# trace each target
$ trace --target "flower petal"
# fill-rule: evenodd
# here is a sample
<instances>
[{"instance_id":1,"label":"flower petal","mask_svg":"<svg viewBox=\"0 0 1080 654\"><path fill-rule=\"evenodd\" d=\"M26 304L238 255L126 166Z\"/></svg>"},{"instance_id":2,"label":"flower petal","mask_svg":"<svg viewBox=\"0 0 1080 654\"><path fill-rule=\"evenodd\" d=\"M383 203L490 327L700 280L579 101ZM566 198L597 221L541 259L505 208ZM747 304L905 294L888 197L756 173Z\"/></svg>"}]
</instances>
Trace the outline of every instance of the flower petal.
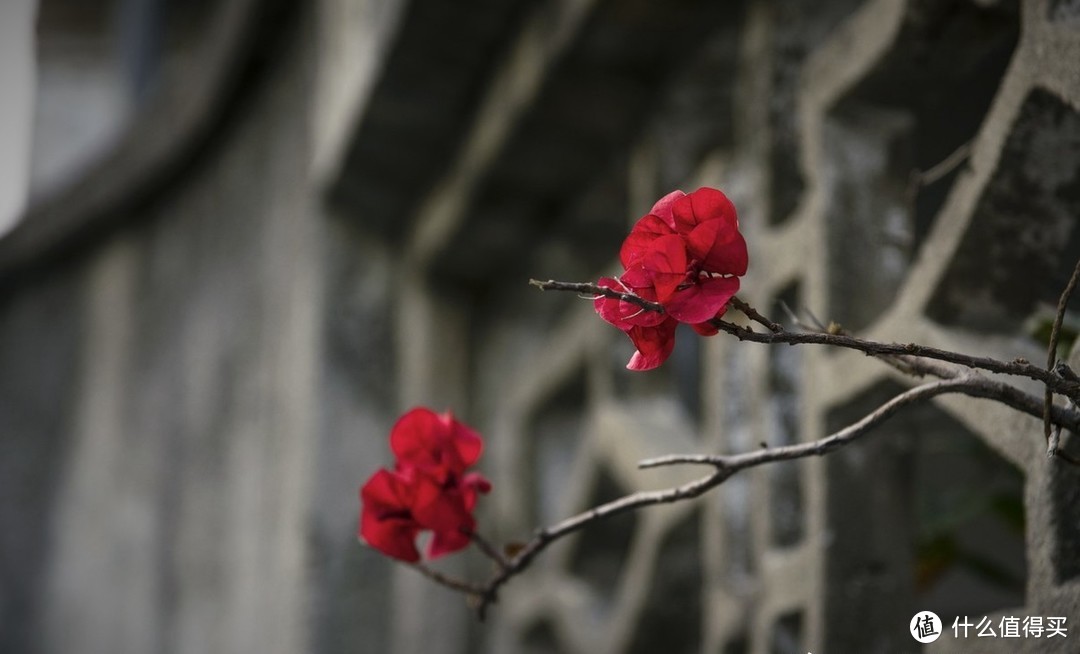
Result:
<instances>
[{"instance_id":1,"label":"flower petal","mask_svg":"<svg viewBox=\"0 0 1080 654\"><path fill-rule=\"evenodd\" d=\"M427 549L427 555L429 559L434 559L444 555L458 551L468 546L471 542L471 538L469 534L454 530L446 530L444 531L435 531Z\"/></svg>"},{"instance_id":2,"label":"flower petal","mask_svg":"<svg viewBox=\"0 0 1080 654\"><path fill-rule=\"evenodd\" d=\"M675 201L686 195L680 190L676 190L666 195L656 202L648 214L659 218L674 231L675 223L673 215L673 208Z\"/></svg>"},{"instance_id":3,"label":"flower petal","mask_svg":"<svg viewBox=\"0 0 1080 654\"><path fill-rule=\"evenodd\" d=\"M472 528L475 523L461 491L456 485L447 487L439 484L436 479L422 474L416 482L416 498L411 510L420 527L435 531L444 530L456 530L462 528Z\"/></svg>"},{"instance_id":4,"label":"flower petal","mask_svg":"<svg viewBox=\"0 0 1080 654\"><path fill-rule=\"evenodd\" d=\"M687 248L691 256L701 262L702 269L712 273L741 276L746 273L748 265L748 254L745 240L735 227L727 224L721 220L711 220L699 224L686 236Z\"/></svg>"},{"instance_id":5,"label":"flower petal","mask_svg":"<svg viewBox=\"0 0 1080 654\"><path fill-rule=\"evenodd\" d=\"M458 459L463 468L473 465L479 458L483 450L483 443L481 438L475 430L455 419L449 411L440 416L446 425L451 444L457 453Z\"/></svg>"},{"instance_id":6,"label":"flower petal","mask_svg":"<svg viewBox=\"0 0 1080 654\"><path fill-rule=\"evenodd\" d=\"M408 477L381 468L365 483L360 492L362 506L358 534L368 545L391 557L410 562L419 560L419 553L415 545L415 539L420 529L411 512L410 507L413 497Z\"/></svg>"},{"instance_id":7,"label":"flower petal","mask_svg":"<svg viewBox=\"0 0 1080 654\"><path fill-rule=\"evenodd\" d=\"M691 325L695 332L702 336L707 337L715 335L719 332L718 328L709 322L702 322ZM723 310L713 318L719 318L724 312ZM726 311L726 306L724 310Z\"/></svg>"},{"instance_id":8,"label":"flower petal","mask_svg":"<svg viewBox=\"0 0 1080 654\"><path fill-rule=\"evenodd\" d=\"M466 475L462 480L460 485L466 508L470 511L474 508L478 494L486 494L490 492L492 488L491 482L478 473L473 472Z\"/></svg>"},{"instance_id":9,"label":"flower petal","mask_svg":"<svg viewBox=\"0 0 1080 654\"><path fill-rule=\"evenodd\" d=\"M676 232L687 235L693 228L702 223L714 220L721 220L724 225L738 229L737 214L734 206L724 193L716 189L706 187L702 187L674 203L672 209Z\"/></svg>"},{"instance_id":10,"label":"flower petal","mask_svg":"<svg viewBox=\"0 0 1080 654\"><path fill-rule=\"evenodd\" d=\"M674 319L669 318L658 326L652 327L635 327L626 332L637 349L626 367L631 370L643 371L653 369L662 364L670 355L674 348L677 323Z\"/></svg>"},{"instance_id":11,"label":"flower petal","mask_svg":"<svg viewBox=\"0 0 1080 654\"><path fill-rule=\"evenodd\" d=\"M361 518L360 535L363 541L371 547L390 557L411 563L419 561L420 555L415 543L419 530L415 523L406 519L390 519L378 520L367 514L362 514Z\"/></svg>"},{"instance_id":12,"label":"flower petal","mask_svg":"<svg viewBox=\"0 0 1080 654\"><path fill-rule=\"evenodd\" d=\"M663 304L686 278L687 270L687 256L685 244L681 236L675 235L659 237L650 246L640 260L640 266L649 276L656 295L657 301Z\"/></svg>"},{"instance_id":13,"label":"flower petal","mask_svg":"<svg viewBox=\"0 0 1080 654\"><path fill-rule=\"evenodd\" d=\"M421 527L432 531L434 535L428 550L428 558L434 558L466 547L470 541L469 534L475 530L476 524L466 500L465 493L458 487L441 487L432 477L420 477L417 483L416 499L413 509L413 514ZM474 502L476 492L472 492Z\"/></svg>"},{"instance_id":14,"label":"flower petal","mask_svg":"<svg viewBox=\"0 0 1080 654\"><path fill-rule=\"evenodd\" d=\"M445 431L445 426L439 415L426 407L416 407L402 415L391 429L390 440L391 450L400 461L430 464L436 456L432 451L438 439L437 435Z\"/></svg>"},{"instance_id":15,"label":"flower petal","mask_svg":"<svg viewBox=\"0 0 1080 654\"><path fill-rule=\"evenodd\" d=\"M701 278L695 283L675 293L664 306L670 316L681 322L692 324L701 323L709 320L722 310L739 289L739 279L732 277L714 277L710 278Z\"/></svg>"},{"instance_id":16,"label":"flower petal","mask_svg":"<svg viewBox=\"0 0 1080 654\"><path fill-rule=\"evenodd\" d=\"M620 260L624 268L629 268L639 261L649 247L658 237L675 234L672 226L659 217L650 214L643 217L635 224L621 246L620 253Z\"/></svg>"},{"instance_id":17,"label":"flower petal","mask_svg":"<svg viewBox=\"0 0 1080 654\"><path fill-rule=\"evenodd\" d=\"M482 440L474 430L456 420L450 413L438 414L423 406L411 410L402 416L392 428L390 438L391 449L397 458L399 467L418 467L430 470L437 469L458 475L478 459L482 451Z\"/></svg>"}]
</instances>

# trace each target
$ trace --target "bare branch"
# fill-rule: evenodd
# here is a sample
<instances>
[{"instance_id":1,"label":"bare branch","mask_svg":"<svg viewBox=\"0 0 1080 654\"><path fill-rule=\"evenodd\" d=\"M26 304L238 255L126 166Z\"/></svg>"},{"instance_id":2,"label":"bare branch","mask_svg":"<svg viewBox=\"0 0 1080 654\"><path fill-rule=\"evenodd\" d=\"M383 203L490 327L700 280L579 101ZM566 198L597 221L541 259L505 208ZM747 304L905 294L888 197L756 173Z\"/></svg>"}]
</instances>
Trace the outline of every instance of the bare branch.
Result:
<instances>
[{"instance_id":1,"label":"bare branch","mask_svg":"<svg viewBox=\"0 0 1080 654\"><path fill-rule=\"evenodd\" d=\"M935 183L952 172L970 157L972 142L968 141L961 145L944 159L925 171L913 170L910 176L906 195L909 210L914 216L917 197L921 188Z\"/></svg>"},{"instance_id":2,"label":"bare branch","mask_svg":"<svg viewBox=\"0 0 1080 654\"><path fill-rule=\"evenodd\" d=\"M552 280L544 281L530 279L529 283L543 291L550 290L567 291L619 299L638 306L646 310L661 313L665 312L663 305L646 300L632 293L626 292L620 292L610 288L600 286L592 283L564 282Z\"/></svg>"},{"instance_id":3,"label":"bare branch","mask_svg":"<svg viewBox=\"0 0 1080 654\"><path fill-rule=\"evenodd\" d=\"M805 344L829 345L860 351L872 356L906 356L933 359L991 372L1030 378L1044 383L1055 391L1072 398L1080 398L1080 383L1069 381L1059 376L1054 372L1034 365L1022 359L1006 362L987 357L977 357L916 344L882 343L863 339L844 334L835 334L816 332L759 333L723 320L712 320L711 324L741 340L760 343Z\"/></svg>"},{"instance_id":4,"label":"bare branch","mask_svg":"<svg viewBox=\"0 0 1080 654\"><path fill-rule=\"evenodd\" d=\"M713 466L714 472L685 484L661 490L637 492L588 510L541 530L509 561L509 565L487 583L477 608L481 620L490 604L496 601L499 589L527 567L535 557L552 543L597 521L629 511L652 505L673 503L697 497L720 485L738 471L774 462L824 455L856 441L906 406L948 393L966 393L978 396L987 385L997 383L978 375L969 373L953 378L926 383L899 394L857 422L824 438L811 442L771 448L732 455L673 455L644 460L639 463L640 469L679 464L697 464ZM1071 421L1080 424L1080 416L1074 414Z\"/></svg>"},{"instance_id":5,"label":"bare branch","mask_svg":"<svg viewBox=\"0 0 1080 654\"><path fill-rule=\"evenodd\" d=\"M925 171L920 171L917 176L919 184L923 186L933 184L946 176L954 170L967 159L971 151L971 140L961 145L949 155L937 164Z\"/></svg>"},{"instance_id":6,"label":"bare branch","mask_svg":"<svg viewBox=\"0 0 1080 654\"><path fill-rule=\"evenodd\" d=\"M689 455L668 455L642 460L638 463L638 469L648 469L666 466L687 464L716 466L715 458L713 455L695 454Z\"/></svg>"},{"instance_id":7,"label":"bare branch","mask_svg":"<svg viewBox=\"0 0 1080 654\"><path fill-rule=\"evenodd\" d=\"M779 324L765 317L750 305L737 297L732 297L730 301L731 305L733 306L753 321L757 322L765 327L770 331L776 333L784 331L783 327Z\"/></svg>"},{"instance_id":8,"label":"bare branch","mask_svg":"<svg viewBox=\"0 0 1080 654\"><path fill-rule=\"evenodd\" d=\"M823 455L849 444L889 418L905 406L948 393L961 393L982 398L988 386L996 382L974 374L969 373L956 378L931 382L915 387L896 396L853 424L817 441L763 449L736 455L678 455L643 461L652 465L665 465L679 463L710 464L731 474L743 469L777 461Z\"/></svg>"},{"instance_id":9,"label":"bare branch","mask_svg":"<svg viewBox=\"0 0 1080 654\"><path fill-rule=\"evenodd\" d=\"M1042 382L1053 391L1080 401L1080 383L1063 378L1054 371L1042 368L1020 358L1007 362L987 357L977 357L912 343L904 344L875 342L842 333L816 332L791 332L787 331L760 333L721 319L715 319L709 322L718 329L745 341L770 344L813 344L828 345L861 351L870 356L906 356L940 360L970 368L1008 375L1025 377ZM663 312L663 306L632 294L601 287L596 284L530 280L531 284L543 290L556 290L589 293L623 300L651 311Z\"/></svg>"},{"instance_id":10,"label":"bare branch","mask_svg":"<svg viewBox=\"0 0 1080 654\"><path fill-rule=\"evenodd\" d=\"M977 357L915 344L881 343L855 337L840 330L788 332L736 297L731 305L770 331L763 334L718 318L709 322L717 328L741 340L770 344L820 344L852 349L880 358L907 374L936 376L940 379L904 391L850 426L816 441L757 450L733 455L669 455L640 461L639 469L676 465L706 465L714 468L711 473L686 484L661 490L637 492L596 507L541 530L509 560L493 578L481 588L477 609L481 620L504 584L525 569L538 554L557 540L602 519L650 505L672 503L694 498L716 487L741 470L779 461L821 456L852 443L908 405L948 393L961 393L974 397L992 399L1032 416L1042 416L1046 424L1080 431L1080 410L1058 407L1010 385L945 364L1034 379L1046 384L1048 399L1053 391L1080 400L1080 381L1055 369L1057 334L1068 298L1080 277L1080 262L1059 304L1058 315L1052 335L1047 369L1040 368L1020 358L1007 362L987 357ZM620 299L650 311L663 312L663 306L631 294L593 284L530 280L540 290L562 290ZM1057 438L1052 441L1052 450L1056 450ZM1062 458L1073 459L1061 451Z\"/></svg>"},{"instance_id":11,"label":"bare branch","mask_svg":"<svg viewBox=\"0 0 1080 654\"><path fill-rule=\"evenodd\" d=\"M638 492L599 506L538 531L510 562L508 566L486 584L477 608L479 619L484 620L489 605L496 601L498 591L512 578L527 568L534 558L555 541L577 531L594 522L622 513L651 505L674 502L697 497L722 483L730 475L726 470L718 469L709 475L683 485L658 491L646 491Z\"/></svg>"},{"instance_id":12,"label":"bare branch","mask_svg":"<svg viewBox=\"0 0 1080 654\"><path fill-rule=\"evenodd\" d=\"M980 377L980 382L959 391L969 396L998 401L1016 410L1040 419L1044 417L1044 409L1041 399L1032 394L1000 381ZM923 359L908 355L873 355L878 359L904 374L915 377L933 376L942 379L955 379L972 373L960 367L932 359ZM1051 421L1059 430L1063 427L1075 432L1080 428L1080 412L1052 406L1050 410ZM1054 370L1064 379L1071 381L1080 381L1070 369L1062 371L1063 363ZM844 335L850 335L845 332L839 332Z\"/></svg>"},{"instance_id":13,"label":"bare branch","mask_svg":"<svg viewBox=\"0 0 1080 654\"><path fill-rule=\"evenodd\" d=\"M438 584L442 585L453 590L461 592L474 597L482 597L486 591L483 585L473 583L450 576L435 570L420 563L412 563L411 567Z\"/></svg>"},{"instance_id":14,"label":"bare branch","mask_svg":"<svg viewBox=\"0 0 1080 654\"><path fill-rule=\"evenodd\" d=\"M1058 341L1067 305L1080 277L1080 260L1078 260L1073 272L1059 299L1058 305L1049 340L1047 362L1048 371L1055 370ZM1053 391L1048 384L1044 394L1044 411L1043 415L1044 433L1048 446L1048 456L1053 457L1058 451L1059 439L1051 434L1051 411L1053 403Z\"/></svg>"},{"instance_id":15,"label":"bare branch","mask_svg":"<svg viewBox=\"0 0 1080 654\"><path fill-rule=\"evenodd\" d=\"M504 569L508 567L509 563L505 556L494 546L477 532L470 532L469 537L485 555L493 561L500 569Z\"/></svg>"}]
</instances>

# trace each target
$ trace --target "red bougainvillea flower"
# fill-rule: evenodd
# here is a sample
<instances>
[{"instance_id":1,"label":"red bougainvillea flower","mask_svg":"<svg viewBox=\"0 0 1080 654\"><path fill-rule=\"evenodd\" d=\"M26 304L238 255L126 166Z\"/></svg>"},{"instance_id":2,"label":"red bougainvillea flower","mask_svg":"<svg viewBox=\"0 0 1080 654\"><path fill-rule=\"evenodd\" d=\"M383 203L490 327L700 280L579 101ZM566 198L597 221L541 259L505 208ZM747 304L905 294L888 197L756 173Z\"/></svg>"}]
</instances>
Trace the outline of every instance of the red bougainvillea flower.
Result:
<instances>
[{"instance_id":1,"label":"red bougainvillea flower","mask_svg":"<svg viewBox=\"0 0 1080 654\"><path fill-rule=\"evenodd\" d=\"M361 510L359 536L372 547L391 557L410 562L417 562L421 558L414 541L423 530L433 532L426 555L433 558L462 549L468 545L476 524L472 514L478 494L490 492L490 483L478 473L465 473L466 469L478 460L483 446L481 438L475 431L454 419L450 413L437 414L427 408L416 408L403 415L391 430L390 443L397 460L394 471L379 469L360 490Z\"/></svg>"},{"instance_id":2,"label":"red bougainvillea flower","mask_svg":"<svg viewBox=\"0 0 1080 654\"><path fill-rule=\"evenodd\" d=\"M392 428L390 436L390 445L400 467L405 466L422 468L443 480L448 473L459 475L478 460L483 448L482 440L476 432L458 421L449 413L438 414L426 408L419 407L411 410L402 416Z\"/></svg>"},{"instance_id":3,"label":"red bougainvillea flower","mask_svg":"<svg viewBox=\"0 0 1080 654\"><path fill-rule=\"evenodd\" d=\"M362 507L359 530L359 536L372 547L391 557L410 562L417 562L420 557L414 541L422 528L412 514L412 507L415 501L416 492L411 480L412 476L380 469L361 487L360 496Z\"/></svg>"},{"instance_id":4,"label":"red bougainvillea flower","mask_svg":"<svg viewBox=\"0 0 1080 654\"><path fill-rule=\"evenodd\" d=\"M739 231L736 210L730 200L718 189L702 188L690 194L675 199L671 204L675 230L685 238L689 254L699 262L702 270L717 274L739 276L745 275L748 265L748 254L745 241Z\"/></svg>"},{"instance_id":5,"label":"red bougainvillea flower","mask_svg":"<svg viewBox=\"0 0 1080 654\"><path fill-rule=\"evenodd\" d=\"M648 311L633 303L602 296L595 300L596 311L605 320L627 333L637 350L627 367L634 370L647 370L659 366L673 350L675 326L680 322L690 324L702 335L714 335L717 329L708 322L723 315L730 300L739 289L739 277L746 273L748 261L746 244L739 230L735 207L722 192L709 188L702 188L688 195L677 190L660 199L649 213L636 223L620 248L620 259L625 271L618 279L602 278L598 285L634 295L663 306L664 312Z\"/></svg>"},{"instance_id":6,"label":"red bougainvillea flower","mask_svg":"<svg viewBox=\"0 0 1080 654\"><path fill-rule=\"evenodd\" d=\"M678 322L669 317L657 326L634 326L625 332L634 344L636 350L627 365L627 369L639 371L649 370L658 367L668 358L674 349L675 341L675 334Z\"/></svg>"}]
</instances>

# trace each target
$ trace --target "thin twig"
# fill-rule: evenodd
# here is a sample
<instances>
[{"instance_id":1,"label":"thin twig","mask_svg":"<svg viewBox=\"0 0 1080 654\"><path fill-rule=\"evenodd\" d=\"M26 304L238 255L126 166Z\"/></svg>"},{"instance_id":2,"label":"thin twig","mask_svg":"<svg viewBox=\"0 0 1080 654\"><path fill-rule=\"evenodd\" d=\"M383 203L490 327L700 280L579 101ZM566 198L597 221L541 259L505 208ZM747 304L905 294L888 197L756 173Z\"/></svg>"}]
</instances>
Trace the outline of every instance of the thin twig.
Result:
<instances>
[{"instance_id":1,"label":"thin twig","mask_svg":"<svg viewBox=\"0 0 1080 654\"><path fill-rule=\"evenodd\" d=\"M824 455L856 440L892 416L903 407L948 393L962 393L971 388L979 386L987 379L976 375L970 374L954 379L928 382L899 394L856 422L830 435L815 441L757 450L735 455L676 455L646 460L639 463L639 467L653 467L688 463L693 464L709 464L727 472L728 476L740 470L772 462Z\"/></svg>"},{"instance_id":2,"label":"thin twig","mask_svg":"<svg viewBox=\"0 0 1080 654\"><path fill-rule=\"evenodd\" d=\"M925 171L919 171L918 176L920 185L929 185L934 183L945 177L966 160L970 156L972 142L968 141L959 146L949 155L941 161Z\"/></svg>"},{"instance_id":3,"label":"thin twig","mask_svg":"<svg viewBox=\"0 0 1080 654\"><path fill-rule=\"evenodd\" d=\"M1047 371L1055 371L1058 342L1061 328L1068 303L1080 277L1080 260L1078 260L1073 272L1059 299L1058 305L1049 340L1047 360ZM1044 394L1044 411L1043 415L1044 429L1044 435L1046 439L1048 448L1047 453L1048 457L1053 457L1057 453L1059 439L1051 435L1051 409L1053 402L1053 392L1048 384Z\"/></svg>"},{"instance_id":4,"label":"thin twig","mask_svg":"<svg viewBox=\"0 0 1080 654\"><path fill-rule=\"evenodd\" d=\"M1054 369L1058 375L1067 380L1072 381L1080 382L1080 377L1066 362L1058 361Z\"/></svg>"},{"instance_id":5,"label":"thin twig","mask_svg":"<svg viewBox=\"0 0 1080 654\"><path fill-rule=\"evenodd\" d=\"M729 303L753 321L757 322L773 333L778 333L784 331L783 327L779 324L769 319L760 313L750 305L734 295Z\"/></svg>"},{"instance_id":6,"label":"thin twig","mask_svg":"<svg viewBox=\"0 0 1080 654\"><path fill-rule=\"evenodd\" d=\"M661 313L665 312L663 305L658 303L648 301L632 293L624 292L590 283L566 282L551 280L543 281L534 279L530 279L529 283L543 291L550 290L567 291L619 299L638 306L649 311Z\"/></svg>"},{"instance_id":7,"label":"thin twig","mask_svg":"<svg viewBox=\"0 0 1080 654\"><path fill-rule=\"evenodd\" d=\"M916 199L921 188L935 183L952 172L970 156L972 143L968 141L961 145L944 159L925 171L913 170L910 176L907 191L907 200L910 211L914 216Z\"/></svg>"},{"instance_id":8,"label":"thin twig","mask_svg":"<svg viewBox=\"0 0 1080 654\"><path fill-rule=\"evenodd\" d=\"M508 567L509 563L504 555L488 541L476 532L469 532L470 538L484 554L494 562L500 569L504 569Z\"/></svg>"},{"instance_id":9,"label":"thin twig","mask_svg":"<svg viewBox=\"0 0 1080 654\"><path fill-rule=\"evenodd\" d=\"M496 601L499 589L528 566L535 557L555 541L579 530L596 521L632 510L655 504L670 503L699 496L724 481L729 474L725 471L717 468L712 474L683 485L658 491L638 492L599 506L538 531L510 562L509 566L489 581L486 586L477 609L479 618L483 620L490 604Z\"/></svg>"},{"instance_id":10,"label":"thin twig","mask_svg":"<svg viewBox=\"0 0 1080 654\"><path fill-rule=\"evenodd\" d=\"M872 356L909 356L939 360L989 372L1025 377L1042 382L1056 392L1080 401L1080 383L1064 379L1051 370L1040 367L1018 358L1009 363L988 357L978 357L916 344L882 343L859 338L842 333L814 332L791 332L787 331L762 333L719 319L715 319L709 322L718 329L746 341L773 344L819 344L857 350ZM587 293L620 299L650 311L663 312L662 305L641 298L631 293L620 292L589 283L578 283L530 280L531 284L543 290L560 290Z\"/></svg>"},{"instance_id":11,"label":"thin twig","mask_svg":"<svg viewBox=\"0 0 1080 654\"><path fill-rule=\"evenodd\" d=\"M1055 456L1071 464L1076 466L1080 466L1080 458L1077 457L1063 450L1056 450Z\"/></svg>"},{"instance_id":12,"label":"thin twig","mask_svg":"<svg viewBox=\"0 0 1080 654\"><path fill-rule=\"evenodd\" d=\"M1006 362L987 357L976 357L915 344L880 343L854 337L840 330L788 332L740 301L733 301L732 305L770 331L764 334L720 319L710 321L716 328L746 341L774 344L820 344L853 349L882 359L908 374L937 376L940 380L918 386L898 395L852 425L817 441L762 449L734 455L671 455L640 461L639 468L686 464L713 466L713 472L692 482L663 490L638 492L594 508L539 531L483 589L477 608L481 620L503 585L526 568L535 557L553 542L598 520L654 504L671 503L696 497L721 484L738 471L774 462L824 455L855 441L907 405L948 393L958 393L995 400L1033 416L1043 416L1046 423L1076 431L1080 426L1080 412L1039 402L1038 398L1005 383L944 365L940 362L998 373L1035 379L1044 383L1048 393L1056 391L1074 400L1080 399L1080 381L1060 374L1054 369L1057 335L1064 308L1080 274L1080 263L1059 305L1058 321L1052 334L1050 360L1045 370L1022 359ZM620 299L650 311L663 311L662 306L636 296L591 284L531 280L532 284L544 290L567 290ZM1061 451L1062 458L1072 461L1073 457Z\"/></svg>"},{"instance_id":13,"label":"thin twig","mask_svg":"<svg viewBox=\"0 0 1080 654\"><path fill-rule=\"evenodd\" d=\"M804 309L806 313L814 323L820 331L828 333L829 329L814 313L807 308Z\"/></svg>"},{"instance_id":14,"label":"thin twig","mask_svg":"<svg viewBox=\"0 0 1080 654\"><path fill-rule=\"evenodd\" d=\"M1061 426L1054 426L1051 431L1049 427L1050 422L1049 415L1049 409L1044 403L1044 430L1048 430L1051 432L1046 434L1047 442L1047 457L1052 458L1058 454L1060 443Z\"/></svg>"},{"instance_id":15,"label":"thin twig","mask_svg":"<svg viewBox=\"0 0 1080 654\"><path fill-rule=\"evenodd\" d=\"M509 565L486 584L477 609L479 617L483 619L490 604L496 601L499 589L527 567L536 556L554 542L595 522L612 516L651 505L672 503L697 497L721 484L738 471L774 462L823 455L856 441L906 406L948 393L966 393L978 395L979 389L992 381L972 373L966 373L956 378L930 382L905 391L888 401L860 420L824 438L811 442L764 449L733 455L673 455L640 461L639 468L648 468L679 464L701 464L713 466L713 472L683 485L655 491L640 491L593 508L541 530L510 560Z\"/></svg>"},{"instance_id":16,"label":"thin twig","mask_svg":"<svg viewBox=\"0 0 1080 654\"><path fill-rule=\"evenodd\" d=\"M482 597L485 592L485 586L473 583L450 576L428 567L421 563L414 563L410 566L415 569L425 576L439 584L451 589L457 591L476 597Z\"/></svg>"},{"instance_id":17,"label":"thin twig","mask_svg":"<svg viewBox=\"0 0 1080 654\"><path fill-rule=\"evenodd\" d=\"M638 464L638 469L647 469L678 464L690 464L716 466L714 455L698 454L690 455L667 455L641 460Z\"/></svg>"},{"instance_id":18,"label":"thin twig","mask_svg":"<svg viewBox=\"0 0 1080 654\"><path fill-rule=\"evenodd\" d=\"M976 398L995 400L1018 411L1042 419L1044 407L1040 398L1004 382L979 376L980 382L964 388L960 392ZM878 359L904 374L917 378L932 376L941 379L955 379L972 373L964 368L937 360L920 358L908 355L873 355ZM1073 431L1080 428L1080 411L1055 406L1051 408L1051 421L1059 428L1064 427Z\"/></svg>"},{"instance_id":19,"label":"thin twig","mask_svg":"<svg viewBox=\"0 0 1080 654\"><path fill-rule=\"evenodd\" d=\"M813 332L758 333L724 320L711 320L711 325L742 340L760 343L805 344L829 345L860 351L872 356L907 356L934 359L990 372L1030 378L1044 383L1057 392L1073 398L1080 398L1080 383L1068 381L1049 371L1021 359L1006 362L987 357L977 357L912 343L907 344L874 342L844 334Z\"/></svg>"},{"instance_id":20,"label":"thin twig","mask_svg":"<svg viewBox=\"0 0 1080 654\"><path fill-rule=\"evenodd\" d=\"M805 328L802 322L797 315L786 302L782 300L778 300L778 304L782 310L787 316L792 325L801 328ZM821 326L822 331L824 331L824 326Z\"/></svg>"}]
</instances>

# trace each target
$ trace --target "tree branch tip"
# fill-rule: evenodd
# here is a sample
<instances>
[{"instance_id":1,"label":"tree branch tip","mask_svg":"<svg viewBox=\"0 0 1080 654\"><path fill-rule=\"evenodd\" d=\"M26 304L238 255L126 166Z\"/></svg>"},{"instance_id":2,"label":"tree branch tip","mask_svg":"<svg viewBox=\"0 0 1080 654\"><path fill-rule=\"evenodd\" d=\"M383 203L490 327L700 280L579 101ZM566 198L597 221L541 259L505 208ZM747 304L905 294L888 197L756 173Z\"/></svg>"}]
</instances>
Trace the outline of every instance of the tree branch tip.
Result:
<instances>
[{"instance_id":1,"label":"tree branch tip","mask_svg":"<svg viewBox=\"0 0 1080 654\"><path fill-rule=\"evenodd\" d=\"M691 454L687 455L667 455L640 460L637 465L638 469L646 469L676 465L697 465L710 466L720 470L724 469L728 465L722 456L701 454Z\"/></svg>"}]
</instances>

